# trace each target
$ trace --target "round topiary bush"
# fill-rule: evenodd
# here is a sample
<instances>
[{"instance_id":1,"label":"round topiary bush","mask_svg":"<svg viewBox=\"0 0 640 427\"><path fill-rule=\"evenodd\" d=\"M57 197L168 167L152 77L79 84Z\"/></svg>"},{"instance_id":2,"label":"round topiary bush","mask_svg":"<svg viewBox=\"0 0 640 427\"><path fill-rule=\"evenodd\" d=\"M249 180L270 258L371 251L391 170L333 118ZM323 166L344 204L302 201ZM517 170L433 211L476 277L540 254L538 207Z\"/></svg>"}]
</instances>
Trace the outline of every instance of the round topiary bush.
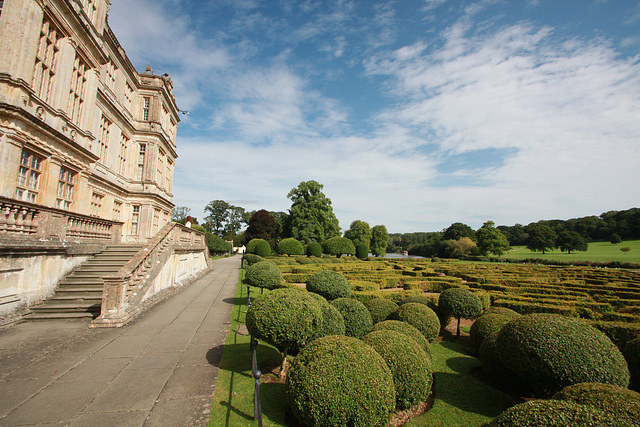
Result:
<instances>
[{"instance_id":1,"label":"round topiary bush","mask_svg":"<svg viewBox=\"0 0 640 427\"><path fill-rule=\"evenodd\" d=\"M308 294L314 298L319 303L323 317L323 324L316 332L313 337L313 339L321 338L321 337L333 335L345 335L345 322L340 312L323 297L319 294L308 292Z\"/></svg>"},{"instance_id":2,"label":"round topiary bush","mask_svg":"<svg viewBox=\"0 0 640 427\"><path fill-rule=\"evenodd\" d=\"M414 340L423 348L431 359L431 350L429 342L418 329L405 322L394 320L387 320L374 324L372 331L385 330L390 330L404 334Z\"/></svg>"},{"instance_id":3,"label":"round topiary bush","mask_svg":"<svg viewBox=\"0 0 640 427\"><path fill-rule=\"evenodd\" d=\"M368 300L363 303L370 312L373 324L376 324L385 320L400 307L393 302L387 299L383 298L373 298Z\"/></svg>"},{"instance_id":4,"label":"round topiary bush","mask_svg":"<svg viewBox=\"0 0 640 427\"><path fill-rule=\"evenodd\" d=\"M483 312L481 316L487 315L490 314L496 314L506 316L511 318L515 318L521 316L521 314L511 309L504 307L495 306L495 307L492 306L487 309Z\"/></svg>"},{"instance_id":5,"label":"round topiary bush","mask_svg":"<svg viewBox=\"0 0 640 427\"><path fill-rule=\"evenodd\" d=\"M294 416L306 425L322 427L345 426L386 426L393 412L395 405L395 391L392 374L384 360L372 347L357 339L343 336L330 336L317 339L304 348L291 364L286 383L286 396Z\"/></svg>"},{"instance_id":6,"label":"round topiary bush","mask_svg":"<svg viewBox=\"0 0 640 427\"><path fill-rule=\"evenodd\" d=\"M301 242L294 238L286 238L277 243L277 249L278 253L285 255L304 255L304 248Z\"/></svg>"},{"instance_id":7,"label":"round topiary bush","mask_svg":"<svg viewBox=\"0 0 640 427\"><path fill-rule=\"evenodd\" d=\"M324 243L323 248L323 252L330 255L336 255L338 258L342 255L355 255L355 247L352 241L345 237L334 237L327 239Z\"/></svg>"},{"instance_id":8,"label":"round topiary bush","mask_svg":"<svg viewBox=\"0 0 640 427\"><path fill-rule=\"evenodd\" d=\"M246 271L245 282L251 286L253 286L268 289L274 289L281 286L283 279L281 271L275 264L270 261L261 261L249 266Z\"/></svg>"},{"instance_id":9,"label":"round topiary bush","mask_svg":"<svg viewBox=\"0 0 640 427\"><path fill-rule=\"evenodd\" d=\"M365 335L362 340L374 348L384 359L391 371L396 392L396 410L402 410L407 409L421 402L426 401L431 392L431 387L433 383L433 370L430 357L416 341L402 333L389 330L378 330Z\"/></svg>"},{"instance_id":10,"label":"round topiary bush","mask_svg":"<svg viewBox=\"0 0 640 427\"><path fill-rule=\"evenodd\" d=\"M640 424L640 393L624 388L608 384L596 383L580 383L566 387L554 395L553 399L568 401L580 404L593 406L605 412L619 420L617 426L636 426Z\"/></svg>"},{"instance_id":11,"label":"round topiary bush","mask_svg":"<svg viewBox=\"0 0 640 427\"><path fill-rule=\"evenodd\" d=\"M351 287L347 279L340 273L330 270L322 270L309 277L306 282L306 289L310 292L316 293L322 296L329 301L339 298L348 298L351 294Z\"/></svg>"},{"instance_id":12,"label":"round topiary bush","mask_svg":"<svg viewBox=\"0 0 640 427\"><path fill-rule=\"evenodd\" d=\"M623 354L627 362L631 377L631 381L636 388L640 389L640 337L632 340L628 341L623 350Z\"/></svg>"},{"instance_id":13,"label":"round topiary bush","mask_svg":"<svg viewBox=\"0 0 640 427\"><path fill-rule=\"evenodd\" d=\"M319 243L315 242L311 242L307 247L307 254L308 256L312 256L320 258L322 255L322 247Z\"/></svg>"},{"instance_id":14,"label":"round topiary bush","mask_svg":"<svg viewBox=\"0 0 640 427\"><path fill-rule=\"evenodd\" d=\"M355 246L355 254L358 259L362 259L363 260L368 258L369 248L367 244L361 243Z\"/></svg>"},{"instance_id":15,"label":"round topiary bush","mask_svg":"<svg viewBox=\"0 0 640 427\"><path fill-rule=\"evenodd\" d=\"M339 298L330 302L341 314L344 320L345 326L345 335L356 338L360 338L370 331L373 325L370 314L366 307L360 302L354 299L348 298Z\"/></svg>"},{"instance_id":16,"label":"round topiary bush","mask_svg":"<svg viewBox=\"0 0 640 427\"><path fill-rule=\"evenodd\" d=\"M245 253L244 256L244 260L248 263L246 264L251 265L261 261L265 261L263 260L265 259L257 255L250 253Z\"/></svg>"},{"instance_id":17,"label":"round topiary bush","mask_svg":"<svg viewBox=\"0 0 640 427\"><path fill-rule=\"evenodd\" d=\"M518 375L506 368L500 357L499 351L496 343L498 335L497 331L484 339L479 348L479 358L481 362L482 370L489 381L502 385L511 386L519 386L524 382Z\"/></svg>"},{"instance_id":18,"label":"round topiary bush","mask_svg":"<svg viewBox=\"0 0 640 427\"><path fill-rule=\"evenodd\" d=\"M474 319L481 315L483 309L481 299L469 290L464 288L450 288L442 291L438 303L438 310L442 318L447 318L451 316L455 317L458 321L457 328L457 336L460 336L460 318L470 319Z\"/></svg>"},{"instance_id":19,"label":"round topiary bush","mask_svg":"<svg viewBox=\"0 0 640 427\"><path fill-rule=\"evenodd\" d=\"M602 411L594 407L565 401L555 400L534 400L513 406L502 413L492 421L484 425L486 426L501 427L538 427L561 426L614 426L618 425L615 419Z\"/></svg>"},{"instance_id":20,"label":"round topiary bush","mask_svg":"<svg viewBox=\"0 0 640 427\"><path fill-rule=\"evenodd\" d=\"M437 304L430 298L424 295L410 295L402 300L402 304L411 303L419 303L427 306L437 313Z\"/></svg>"},{"instance_id":21,"label":"round topiary bush","mask_svg":"<svg viewBox=\"0 0 640 427\"><path fill-rule=\"evenodd\" d=\"M577 319L553 314L529 314L517 318L504 325L498 334L496 343L500 358L506 367L525 379L525 385L532 393L545 395L554 393L569 385L585 382L598 382L627 387L629 382L629 373L626 362L620 351L605 334Z\"/></svg>"},{"instance_id":22,"label":"round topiary bush","mask_svg":"<svg viewBox=\"0 0 640 427\"><path fill-rule=\"evenodd\" d=\"M506 324L513 319L510 317L498 314L486 314L478 318L473 324L470 329L470 334L471 346L476 350L478 350L485 338L498 331Z\"/></svg>"},{"instance_id":23,"label":"round topiary bush","mask_svg":"<svg viewBox=\"0 0 640 427\"><path fill-rule=\"evenodd\" d=\"M307 293L298 289L282 288L268 292L257 297L249 308L246 315L246 327L252 336L272 344L286 355L304 347L312 338L316 332L323 324L323 317L321 308L317 301Z\"/></svg>"},{"instance_id":24,"label":"round topiary bush","mask_svg":"<svg viewBox=\"0 0 640 427\"><path fill-rule=\"evenodd\" d=\"M440 329L440 322L435 312L425 305L418 303L408 303L400 306L396 312L391 316L395 320L399 320L407 323L418 329L425 337L430 342L434 341L438 336Z\"/></svg>"},{"instance_id":25,"label":"round topiary bush","mask_svg":"<svg viewBox=\"0 0 640 427\"><path fill-rule=\"evenodd\" d=\"M260 239L258 239L258 241L255 246L254 251L255 254L264 257L271 255L271 247L267 241Z\"/></svg>"}]
</instances>

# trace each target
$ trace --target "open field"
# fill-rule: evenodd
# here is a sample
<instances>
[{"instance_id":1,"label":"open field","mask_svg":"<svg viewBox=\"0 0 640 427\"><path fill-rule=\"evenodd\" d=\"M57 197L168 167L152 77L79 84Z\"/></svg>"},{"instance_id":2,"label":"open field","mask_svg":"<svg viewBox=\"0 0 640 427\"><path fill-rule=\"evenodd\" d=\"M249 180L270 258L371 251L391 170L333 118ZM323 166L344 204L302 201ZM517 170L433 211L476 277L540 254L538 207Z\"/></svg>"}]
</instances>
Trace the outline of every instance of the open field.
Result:
<instances>
[{"instance_id":1,"label":"open field","mask_svg":"<svg viewBox=\"0 0 640 427\"><path fill-rule=\"evenodd\" d=\"M502 257L518 259L537 258L548 260L556 260L564 262L586 261L601 262L609 262L613 261L629 263L640 263L640 240L630 240L614 245L608 242L593 242L589 243L588 250L584 252L573 252L569 254L558 249L551 251L547 251L544 255L540 252L533 252L523 246L515 246ZM630 251L626 252L619 250L626 247L630 248Z\"/></svg>"}]
</instances>

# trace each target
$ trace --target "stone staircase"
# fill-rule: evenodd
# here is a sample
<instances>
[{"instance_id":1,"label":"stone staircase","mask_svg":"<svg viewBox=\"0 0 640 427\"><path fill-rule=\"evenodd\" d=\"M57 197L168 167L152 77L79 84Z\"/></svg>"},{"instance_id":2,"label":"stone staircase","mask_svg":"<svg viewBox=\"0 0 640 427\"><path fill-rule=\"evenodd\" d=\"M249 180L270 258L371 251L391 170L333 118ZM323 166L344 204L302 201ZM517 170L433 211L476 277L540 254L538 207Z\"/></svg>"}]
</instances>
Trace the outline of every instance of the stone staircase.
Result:
<instances>
[{"instance_id":1,"label":"stone staircase","mask_svg":"<svg viewBox=\"0 0 640 427\"><path fill-rule=\"evenodd\" d=\"M25 316L23 320L37 320L83 318L95 318L100 315L103 290L103 276L114 274L132 258L142 247L141 245L113 245L86 261L60 282L53 296L48 299L42 304L31 308L31 313Z\"/></svg>"}]
</instances>

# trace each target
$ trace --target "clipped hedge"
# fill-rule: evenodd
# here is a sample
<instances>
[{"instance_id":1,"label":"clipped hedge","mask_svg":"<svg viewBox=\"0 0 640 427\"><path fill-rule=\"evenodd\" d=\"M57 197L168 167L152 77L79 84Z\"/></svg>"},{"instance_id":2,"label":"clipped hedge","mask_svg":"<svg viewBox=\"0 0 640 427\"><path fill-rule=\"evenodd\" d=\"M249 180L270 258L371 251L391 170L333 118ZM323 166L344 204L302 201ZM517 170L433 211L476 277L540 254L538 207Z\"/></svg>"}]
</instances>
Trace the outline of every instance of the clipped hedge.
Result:
<instances>
[{"instance_id":1,"label":"clipped hedge","mask_svg":"<svg viewBox=\"0 0 640 427\"><path fill-rule=\"evenodd\" d=\"M266 240L262 239L252 239L247 243L246 250L247 253L252 253L264 257L271 255L271 248L269 244Z\"/></svg>"},{"instance_id":2,"label":"clipped hedge","mask_svg":"<svg viewBox=\"0 0 640 427\"><path fill-rule=\"evenodd\" d=\"M482 342L479 348L479 358L481 362L482 370L487 378L491 381L499 385L521 385L524 381L518 377L518 375L508 369L501 360L500 353L497 346L497 342L498 332L488 335Z\"/></svg>"},{"instance_id":3,"label":"clipped hedge","mask_svg":"<svg viewBox=\"0 0 640 427\"><path fill-rule=\"evenodd\" d=\"M635 386L636 388L640 390L640 338L637 338L630 341L626 344L624 348L623 353L628 365L631 377L631 381Z\"/></svg>"},{"instance_id":4,"label":"clipped hedge","mask_svg":"<svg viewBox=\"0 0 640 427\"><path fill-rule=\"evenodd\" d=\"M446 319L452 316L458 319L457 331L457 335L460 335L460 318L470 319L474 319L480 316L483 309L482 302L478 296L468 289L462 288L447 288L441 294L438 303L438 310L441 320ZM445 328L448 322L444 321L443 325Z\"/></svg>"},{"instance_id":5,"label":"clipped hedge","mask_svg":"<svg viewBox=\"0 0 640 427\"><path fill-rule=\"evenodd\" d=\"M532 314L519 317L504 325L498 334L496 342L500 358L506 367L525 379L525 384L530 393L548 395L559 391L566 386L583 382L598 382L627 387L629 382L629 373L625 359L615 345L603 333L579 320L558 315L542 314Z\"/></svg>"},{"instance_id":6,"label":"clipped hedge","mask_svg":"<svg viewBox=\"0 0 640 427\"><path fill-rule=\"evenodd\" d=\"M372 331L385 330L390 330L404 334L417 342L425 351L431 359L431 350L429 342L419 330L409 324L408 323L396 320L387 320L375 324L372 329Z\"/></svg>"},{"instance_id":7,"label":"clipped hedge","mask_svg":"<svg viewBox=\"0 0 640 427\"><path fill-rule=\"evenodd\" d=\"M400 306L396 312L392 316L393 319L403 321L413 326L421 332L429 342L434 341L438 336L441 326L438 317L434 311L425 305L418 303L408 303Z\"/></svg>"},{"instance_id":8,"label":"clipped hedge","mask_svg":"<svg viewBox=\"0 0 640 427\"><path fill-rule=\"evenodd\" d=\"M596 383L580 383L566 387L554 395L552 399L568 401L584 405L593 406L614 417L617 421L619 426L637 426L640 422L640 394L634 391L624 388L608 384Z\"/></svg>"},{"instance_id":9,"label":"clipped hedge","mask_svg":"<svg viewBox=\"0 0 640 427\"><path fill-rule=\"evenodd\" d=\"M251 286L253 286L268 289L274 289L282 285L283 279L282 273L278 267L270 261L261 261L249 266L246 271L245 282Z\"/></svg>"},{"instance_id":10,"label":"clipped hedge","mask_svg":"<svg viewBox=\"0 0 640 427\"><path fill-rule=\"evenodd\" d=\"M345 327L345 335L356 338L360 338L372 329L373 323L368 309L360 302L354 299L348 298L339 298L330 302L340 313L344 319Z\"/></svg>"},{"instance_id":11,"label":"clipped hedge","mask_svg":"<svg viewBox=\"0 0 640 427\"><path fill-rule=\"evenodd\" d=\"M365 301L363 304L370 312L373 324L376 324L385 320L400 307L393 302L389 300L382 298L375 298Z\"/></svg>"},{"instance_id":12,"label":"clipped hedge","mask_svg":"<svg viewBox=\"0 0 640 427\"><path fill-rule=\"evenodd\" d=\"M474 322L469 331L472 348L478 351L485 338L494 333L499 331L503 326L512 320L512 317L498 314L487 314L481 316Z\"/></svg>"},{"instance_id":13,"label":"clipped hedge","mask_svg":"<svg viewBox=\"0 0 640 427\"><path fill-rule=\"evenodd\" d=\"M264 260L262 257L251 253L245 253L244 255L244 259L248 265L251 265Z\"/></svg>"},{"instance_id":14,"label":"clipped hedge","mask_svg":"<svg viewBox=\"0 0 640 427\"><path fill-rule=\"evenodd\" d=\"M511 309L505 307L501 307L493 306L494 307L490 307L483 312L481 316L492 314L494 314L506 316L511 318L515 318L520 316L521 314Z\"/></svg>"},{"instance_id":15,"label":"clipped hedge","mask_svg":"<svg viewBox=\"0 0 640 427\"><path fill-rule=\"evenodd\" d=\"M357 258L363 260L368 258L369 248L367 244L361 243L355 246L355 254Z\"/></svg>"},{"instance_id":16,"label":"clipped hedge","mask_svg":"<svg viewBox=\"0 0 640 427\"><path fill-rule=\"evenodd\" d=\"M246 314L246 327L252 336L272 344L282 352L294 354L297 349L301 349L312 339L316 332L323 324L323 315L319 303L306 292L298 289L280 288L258 296L252 303Z\"/></svg>"},{"instance_id":17,"label":"clipped hedge","mask_svg":"<svg viewBox=\"0 0 640 427\"><path fill-rule=\"evenodd\" d=\"M322 257L322 247L319 243L315 242L311 242L307 247L307 251L306 252L308 256L316 257L318 258Z\"/></svg>"},{"instance_id":18,"label":"clipped hedge","mask_svg":"<svg viewBox=\"0 0 640 427\"><path fill-rule=\"evenodd\" d=\"M307 279L306 284L306 289L310 292L316 293L322 296L329 301L339 298L348 298L351 294L351 287L348 280L340 273L330 270L324 270L316 273Z\"/></svg>"},{"instance_id":19,"label":"clipped hedge","mask_svg":"<svg viewBox=\"0 0 640 427\"><path fill-rule=\"evenodd\" d=\"M561 426L618 426L616 419L595 407L575 403L566 401L554 400L534 400L513 406L485 425L493 427L538 427Z\"/></svg>"},{"instance_id":20,"label":"clipped hedge","mask_svg":"<svg viewBox=\"0 0 640 427\"><path fill-rule=\"evenodd\" d=\"M288 374L285 388L288 402L294 416L306 425L322 427L345 426L386 426L393 412L395 405L395 391L392 373L382 357L370 346L357 339L343 336L330 336L316 340L303 349L291 364Z\"/></svg>"},{"instance_id":21,"label":"clipped hedge","mask_svg":"<svg viewBox=\"0 0 640 427\"><path fill-rule=\"evenodd\" d=\"M304 248L301 242L294 238L286 238L277 243L277 249L278 253L285 255L304 255Z\"/></svg>"},{"instance_id":22,"label":"clipped hedge","mask_svg":"<svg viewBox=\"0 0 640 427\"><path fill-rule=\"evenodd\" d=\"M343 318L339 311L325 299L325 298L318 294L308 292L308 294L314 298L319 304L322 312L323 320L322 326L317 329L312 338L312 340L326 336L335 335L345 335L345 323Z\"/></svg>"},{"instance_id":23,"label":"clipped hedge","mask_svg":"<svg viewBox=\"0 0 640 427\"><path fill-rule=\"evenodd\" d=\"M396 410L402 410L407 409L421 402L426 401L431 392L431 387L433 383L433 370L430 357L416 341L402 333L389 330L378 330L365 335L362 340L374 348L384 359L391 371L396 392Z\"/></svg>"}]
</instances>

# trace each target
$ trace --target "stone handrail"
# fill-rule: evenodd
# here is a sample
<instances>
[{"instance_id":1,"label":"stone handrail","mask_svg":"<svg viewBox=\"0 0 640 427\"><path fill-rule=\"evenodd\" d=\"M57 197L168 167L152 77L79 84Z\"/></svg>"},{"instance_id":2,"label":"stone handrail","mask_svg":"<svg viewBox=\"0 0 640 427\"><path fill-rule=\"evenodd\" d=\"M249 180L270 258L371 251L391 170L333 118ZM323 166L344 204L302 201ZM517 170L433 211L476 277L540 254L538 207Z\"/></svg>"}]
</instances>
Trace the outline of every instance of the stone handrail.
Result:
<instances>
[{"instance_id":1,"label":"stone handrail","mask_svg":"<svg viewBox=\"0 0 640 427\"><path fill-rule=\"evenodd\" d=\"M99 241L107 243L119 243L122 235L122 223L56 209L0 196L0 235L11 237L34 237L38 239L48 239L94 241Z\"/></svg>"},{"instance_id":2,"label":"stone handrail","mask_svg":"<svg viewBox=\"0 0 640 427\"><path fill-rule=\"evenodd\" d=\"M183 251L204 252L208 263L210 259L204 233L186 227L180 224L169 222L142 249L115 274L103 277L104 285L101 311L101 315L92 322L93 327L114 327L122 326L135 318L142 310L142 302L148 290L171 256L177 251Z\"/></svg>"}]
</instances>

